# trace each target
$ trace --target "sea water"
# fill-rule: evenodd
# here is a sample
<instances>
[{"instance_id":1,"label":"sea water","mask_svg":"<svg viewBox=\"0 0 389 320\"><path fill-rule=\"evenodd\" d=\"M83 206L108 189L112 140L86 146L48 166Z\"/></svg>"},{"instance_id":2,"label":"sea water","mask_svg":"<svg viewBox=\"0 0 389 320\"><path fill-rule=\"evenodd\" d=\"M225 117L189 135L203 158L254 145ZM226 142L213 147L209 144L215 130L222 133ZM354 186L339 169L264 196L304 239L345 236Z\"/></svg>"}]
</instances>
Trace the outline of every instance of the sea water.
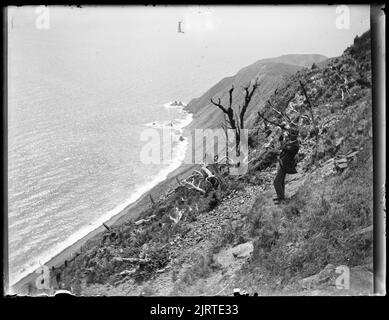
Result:
<instances>
[{"instance_id":1,"label":"sea water","mask_svg":"<svg viewBox=\"0 0 389 320\"><path fill-rule=\"evenodd\" d=\"M8 128L8 220L10 284L14 283L116 214L162 180L183 161L188 139L180 139L183 127L191 121L191 116L179 107L171 107L168 101L176 100L188 101L194 90L193 86L185 90L158 60L153 60L147 46L134 36L130 42L132 29L119 31L110 25L92 29L87 26L77 29L68 24L60 26L54 24L50 30L37 30L27 25L17 24L23 19L15 19L13 29L8 32L8 106L7 110ZM156 130L163 130L165 125L172 122L172 158L168 163L144 164L139 157L144 143L140 138L142 130L148 129L153 121L158 124Z\"/></svg>"}]
</instances>

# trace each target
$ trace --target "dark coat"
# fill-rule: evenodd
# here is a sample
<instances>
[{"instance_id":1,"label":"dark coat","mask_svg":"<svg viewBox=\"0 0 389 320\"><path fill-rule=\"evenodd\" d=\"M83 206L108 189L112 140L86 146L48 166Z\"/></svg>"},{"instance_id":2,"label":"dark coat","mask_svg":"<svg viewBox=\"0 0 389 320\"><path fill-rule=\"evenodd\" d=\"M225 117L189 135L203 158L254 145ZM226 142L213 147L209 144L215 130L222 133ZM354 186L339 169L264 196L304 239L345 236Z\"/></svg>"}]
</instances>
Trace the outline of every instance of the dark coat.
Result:
<instances>
[{"instance_id":1,"label":"dark coat","mask_svg":"<svg viewBox=\"0 0 389 320\"><path fill-rule=\"evenodd\" d=\"M281 151L279 159L280 164L285 173L292 174L297 173L296 169L295 156L298 153L299 149L299 143L297 139L295 140L288 140L281 145Z\"/></svg>"}]
</instances>

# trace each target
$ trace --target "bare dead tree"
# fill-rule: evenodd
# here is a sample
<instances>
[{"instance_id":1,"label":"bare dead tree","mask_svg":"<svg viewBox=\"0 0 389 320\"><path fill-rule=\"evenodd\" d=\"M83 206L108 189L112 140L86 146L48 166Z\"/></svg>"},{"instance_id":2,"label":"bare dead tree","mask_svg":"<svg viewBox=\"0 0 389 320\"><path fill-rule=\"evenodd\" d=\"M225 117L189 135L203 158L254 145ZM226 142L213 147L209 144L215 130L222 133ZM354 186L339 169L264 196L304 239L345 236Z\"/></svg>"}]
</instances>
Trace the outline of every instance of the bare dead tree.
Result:
<instances>
[{"instance_id":1,"label":"bare dead tree","mask_svg":"<svg viewBox=\"0 0 389 320\"><path fill-rule=\"evenodd\" d=\"M240 157L240 139L241 129L244 129L244 117L251 100L256 90L259 86L258 79L256 79L251 89L250 88L251 83L244 87L245 95L244 101L242 105L239 105L239 115L235 112L232 106L233 102L232 96L234 89L233 85L229 91L228 107L223 106L219 97L217 102L213 100L213 98L210 99L211 103L216 106L227 116L226 123L226 129L233 129L235 132L235 147L236 155ZM229 123L229 128L227 125Z\"/></svg>"},{"instance_id":2,"label":"bare dead tree","mask_svg":"<svg viewBox=\"0 0 389 320\"><path fill-rule=\"evenodd\" d=\"M232 108L232 94L234 89L233 85L229 91L229 104L228 108L224 107L221 103L221 99L219 97L217 102L216 102L211 98L210 100L212 104L218 107L223 113L227 115L229 124L231 129L235 129L236 127L236 122L234 118L234 111Z\"/></svg>"},{"instance_id":3,"label":"bare dead tree","mask_svg":"<svg viewBox=\"0 0 389 320\"><path fill-rule=\"evenodd\" d=\"M227 170L228 174L230 173L229 162L229 141L228 132L227 119L225 113L224 115L224 125L222 125L222 127L224 130L225 135L226 139L225 149L225 156L227 160L226 165L227 163Z\"/></svg>"}]
</instances>

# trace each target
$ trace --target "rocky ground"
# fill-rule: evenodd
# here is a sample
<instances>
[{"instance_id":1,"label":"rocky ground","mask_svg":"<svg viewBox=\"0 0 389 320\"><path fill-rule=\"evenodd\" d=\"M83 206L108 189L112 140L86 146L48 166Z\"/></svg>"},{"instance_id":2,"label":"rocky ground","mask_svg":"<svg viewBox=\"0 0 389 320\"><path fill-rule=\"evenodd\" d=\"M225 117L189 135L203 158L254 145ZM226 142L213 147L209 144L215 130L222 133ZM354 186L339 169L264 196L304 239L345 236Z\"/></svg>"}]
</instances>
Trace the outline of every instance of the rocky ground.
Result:
<instances>
[{"instance_id":1,"label":"rocky ground","mask_svg":"<svg viewBox=\"0 0 389 320\"><path fill-rule=\"evenodd\" d=\"M242 208L246 210L250 209L257 194L264 189L260 186L249 186L243 190L235 192L227 197L216 209L198 215L196 221L188 223L189 231L183 236L179 234L170 241L170 263L165 267L157 272L156 276L140 286L131 281L122 284L116 287L96 285L92 285L84 289L84 295L97 294L103 292L108 295L114 295L125 292L136 295L142 294L163 295L174 295L191 294L175 285L178 279L182 278L194 264L198 263L199 259L204 259L204 269L208 268L207 253L213 254L212 250L217 246L220 239L224 239L222 234L229 232L233 233L235 229L243 227L246 217L242 216ZM210 268L218 269L217 273L222 273L223 268L234 271L249 256L250 250L246 251L242 257L237 252L238 265L230 264L232 255L231 248L227 248L215 255L215 260ZM212 284L209 290L215 291L220 285L216 287ZM205 287L203 287L204 292L199 294L208 294ZM243 241L246 239L239 239Z\"/></svg>"},{"instance_id":2,"label":"rocky ground","mask_svg":"<svg viewBox=\"0 0 389 320\"><path fill-rule=\"evenodd\" d=\"M373 236L372 231L373 194L370 48L370 34L366 33L355 41L354 45L347 49L341 57L330 59L326 64L297 72L271 98L273 105L279 106L278 114L269 108L261 110L262 115L274 122L279 122L286 116L299 122L300 149L298 155L297 175L287 175L286 194L288 201L278 206L273 203L274 194L272 182L276 173L277 144L280 130L265 124L260 116L249 132L249 172L241 177L219 176L221 183L216 187L203 181L199 189L189 188L177 180L178 187L168 191L166 197L144 212L140 219L114 228L93 243L89 243L75 260L61 270L65 283L79 295L144 295L148 296L191 295L232 295L234 288L261 295L352 295L371 294L373 286L372 267ZM307 101L302 88L306 90L311 106Z\"/></svg>"}]
</instances>

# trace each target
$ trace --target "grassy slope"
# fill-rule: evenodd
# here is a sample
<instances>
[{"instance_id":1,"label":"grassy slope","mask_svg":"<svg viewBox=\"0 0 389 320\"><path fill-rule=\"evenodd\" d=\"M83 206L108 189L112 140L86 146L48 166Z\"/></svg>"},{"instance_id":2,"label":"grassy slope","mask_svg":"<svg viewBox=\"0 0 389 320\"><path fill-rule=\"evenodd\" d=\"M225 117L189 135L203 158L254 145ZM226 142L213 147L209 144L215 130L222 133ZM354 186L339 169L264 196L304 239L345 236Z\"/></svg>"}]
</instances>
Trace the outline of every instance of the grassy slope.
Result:
<instances>
[{"instance_id":1,"label":"grassy slope","mask_svg":"<svg viewBox=\"0 0 389 320\"><path fill-rule=\"evenodd\" d=\"M62 277L67 287L71 286L76 293L87 292L90 284L109 284L112 289L124 283L133 283L133 288L142 286L149 280L157 282L166 274L155 272L173 264L172 256L176 255L179 260L186 250L177 250L177 238L193 251L198 250L204 258L189 257L190 268L182 276L168 280L173 282L178 293L189 292L194 295L205 277L212 277L218 269L213 257L216 253L236 244L250 240L255 244L251 259L237 272L240 285L247 284L247 288L254 290L265 283L278 290L318 272L328 264L355 266L372 263L372 234L363 230L372 224L372 169L370 32L361 37L341 56L316 69L304 69L286 79L276 95L271 97L276 105L282 107L292 96L291 105L307 113L297 81L302 80L314 105L314 115L318 122L320 136L318 158L313 162L313 139L310 124L301 124L301 148L296 181L287 185L287 194L293 195L287 204L277 207L271 204L271 180L274 176L274 160L262 162L261 171L257 166L264 154L263 147L275 135L275 131L267 137L260 120L256 118L250 134L251 144L250 154L251 160L249 173L238 178L220 174L223 182L216 190L209 188L206 195L180 187L156 206L145 211L142 216L157 215L151 222L137 226L130 220L88 243L77 257L66 267L62 267ZM150 259L130 276L123 276L119 273L134 267L112 259L119 256L128 258L146 256ZM354 157L350 157L347 170L334 171L331 159L344 156L354 151L359 151ZM192 243L192 238L203 232L209 224L219 228L210 233L215 241L200 238ZM342 99L338 74L347 75L349 94ZM174 225L167 215L175 213L175 206L184 209L184 215L180 222ZM232 218L226 213L230 208L227 201L232 201L235 212L231 214L239 221L233 227L222 220ZM252 187L266 190L256 195L252 192L243 191ZM277 120L268 109L267 117ZM172 268L177 272L183 268L179 263L176 269ZM180 283L184 285L186 292L180 290ZM204 246L200 245L204 241L210 245ZM189 199L183 204L181 198ZM236 200L229 200L232 194Z\"/></svg>"}]
</instances>

